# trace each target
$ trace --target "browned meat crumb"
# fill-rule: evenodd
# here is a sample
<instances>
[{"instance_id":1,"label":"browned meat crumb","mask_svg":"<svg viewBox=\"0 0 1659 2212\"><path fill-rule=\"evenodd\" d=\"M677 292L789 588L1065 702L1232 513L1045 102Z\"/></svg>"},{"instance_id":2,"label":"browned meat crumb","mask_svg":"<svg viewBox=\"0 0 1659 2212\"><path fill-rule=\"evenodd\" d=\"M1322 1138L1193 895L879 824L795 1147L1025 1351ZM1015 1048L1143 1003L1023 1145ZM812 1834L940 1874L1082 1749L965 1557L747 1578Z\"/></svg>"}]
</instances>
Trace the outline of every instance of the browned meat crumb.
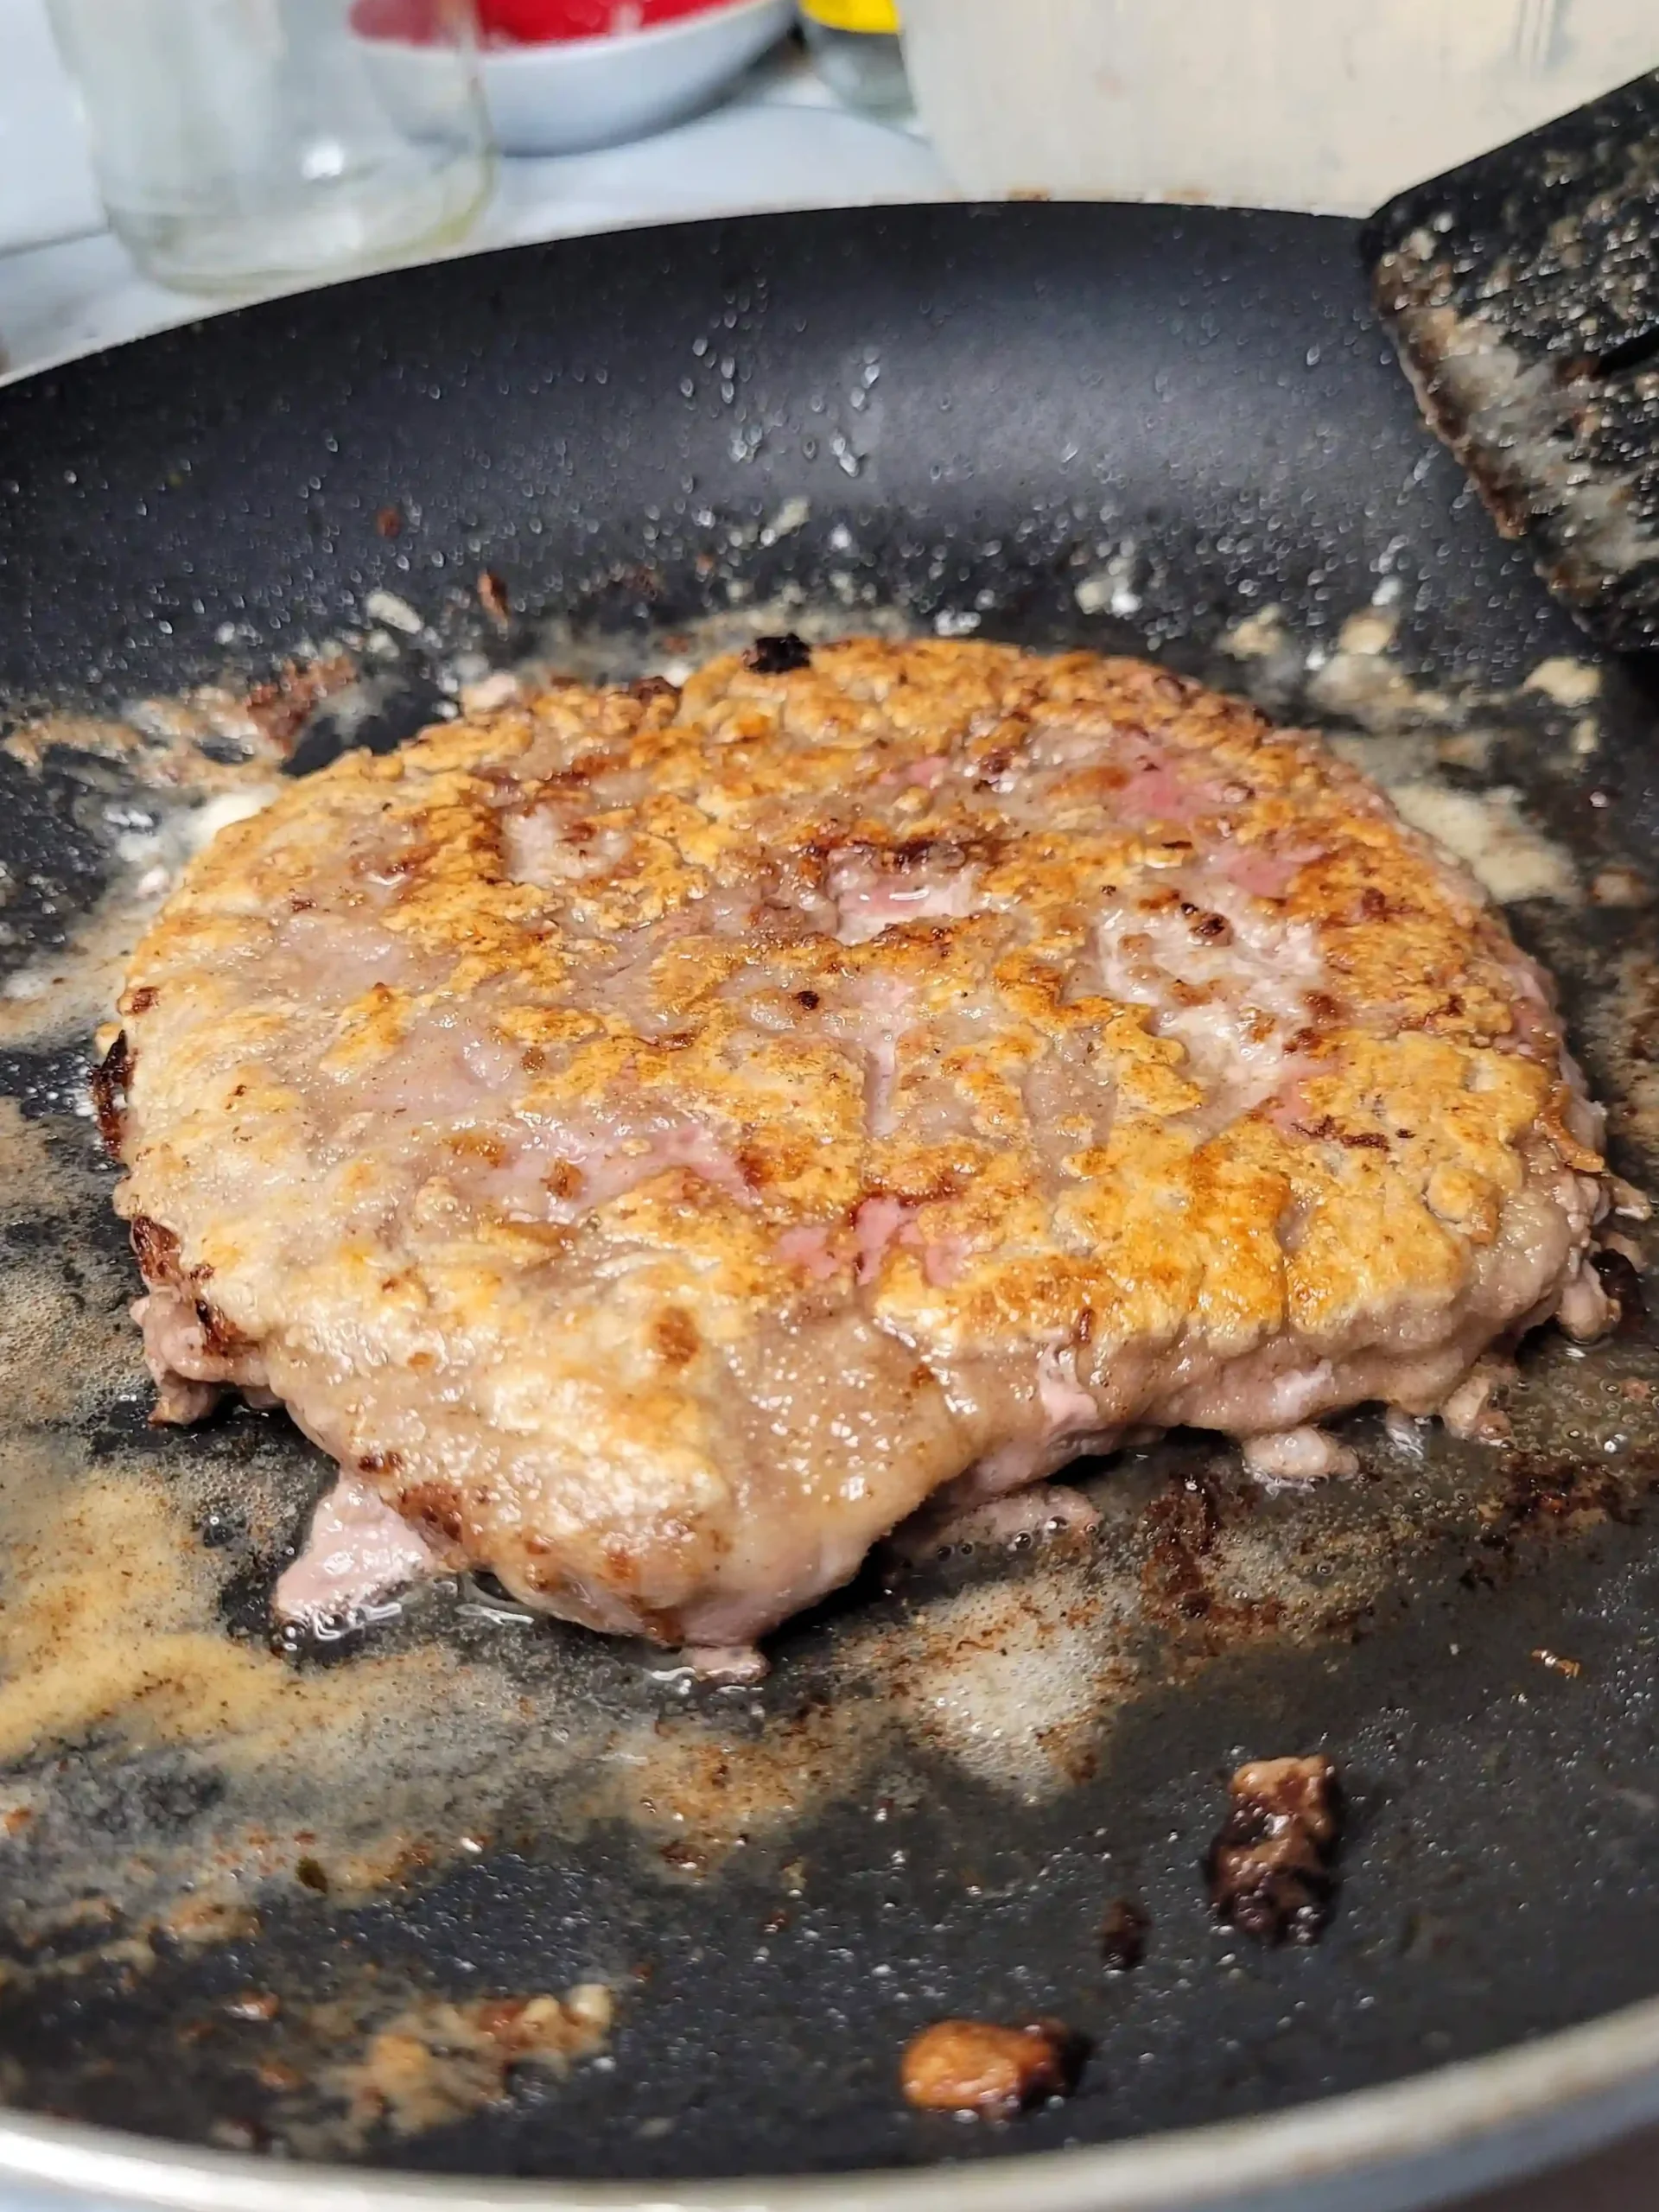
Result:
<instances>
[{"instance_id":1,"label":"browned meat crumb","mask_svg":"<svg viewBox=\"0 0 1659 2212\"><path fill-rule=\"evenodd\" d=\"M904 2052L900 2075L906 2100L918 2110L968 2112L988 2118L1007 2118L1052 2096L1068 2094L1075 2088L1085 2051L1080 2039L1062 2024L1048 2018L1013 2025L953 2019L933 2024L913 2038Z\"/></svg>"},{"instance_id":2,"label":"browned meat crumb","mask_svg":"<svg viewBox=\"0 0 1659 2212\"><path fill-rule=\"evenodd\" d=\"M1130 1900L1120 1897L1109 1907L1101 1929L1101 1951L1103 1966L1110 1972L1127 1972L1140 1965L1145 1955L1149 1921L1147 1915Z\"/></svg>"},{"instance_id":3,"label":"browned meat crumb","mask_svg":"<svg viewBox=\"0 0 1659 2212\"><path fill-rule=\"evenodd\" d=\"M477 580L477 592L482 607L493 623L499 629L505 630L510 625L510 608L505 585L493 572L485 569L480 572Z\"/></svg>"},{"instance_id":4,"label":"browned meat crumb","mask_svg":"<svg viewBox=\"0 0 1659 2212\"><path fill-rule=\"evenodd\" d=\"M601 2049L608 2036L613 2012L613 1995L604 1985L581 1985L563 1995L486 1999L460 2005L427 1999L400 2015L372 2038L362 2063L345 2069L340 2082L359 2122L383 2121L398 2133L417 2133L499 2101L505 2095L509 2077L518 2067L531 2065L562 2073L570 2063Z\"/></svg>"},{"instance_id":5,"label":"browned meat crumb","mask_svg":"<svg viewBox=\"0 0 1659 2212\"><path fill-rule=\"evenodd\" d=\"M1506 1442L1512 1433L1508 1414L1492 1402L1495 1392L1515 1379L1516 1370L1511 1361L1486 1354L1442 1404L1440 1414L1449 1433L1463 1440L1492 1444Z\"/></svg>"},{"instance_id":6,"label":"browned meat crumb","mask_svg":"<svg viewBox=\"0 0 1659 2212\"><path fill-rule=\"evenodd\" d=\"M313 713L322 702L356 681L357 671L346 653L334 653L325 658L304 664L292 659L284 662L276 678L255 684L246 696L246 715L263 735L280 753L289 754Z\"/></svg>"},{"instance_id":7,"label":"browned meat crumb","mask_svg":"<svg viewBox=\"0 0 1659 2212\"><path fill-rule=\"evenodd\" d=\"M1534 1649L1531 1656L1548 1670L1560 1673L1570 1680L1575 1680L1583 1673L1582 1662L1575 1659L1559 1654L1549 1649L1541 1647Z\"/></svg>"},{"instance_id":8,"label":"browned meat crumb","mask_svg":"<svg viewBox=\"0 0 1659 2212\"><path fill-rule=\"evenodd\" d=\"M1211 1902L1219 1918L1245 1933L1272 1942L1316 1942L1329 1917L1335 1886L1332 1866L1339 1837L1340 1806L1336 1769L1329 1759L1318 1756L1245 1763L1230 1779L1230 1808L1206 1860Z\"/></svg>"}]
</instances>

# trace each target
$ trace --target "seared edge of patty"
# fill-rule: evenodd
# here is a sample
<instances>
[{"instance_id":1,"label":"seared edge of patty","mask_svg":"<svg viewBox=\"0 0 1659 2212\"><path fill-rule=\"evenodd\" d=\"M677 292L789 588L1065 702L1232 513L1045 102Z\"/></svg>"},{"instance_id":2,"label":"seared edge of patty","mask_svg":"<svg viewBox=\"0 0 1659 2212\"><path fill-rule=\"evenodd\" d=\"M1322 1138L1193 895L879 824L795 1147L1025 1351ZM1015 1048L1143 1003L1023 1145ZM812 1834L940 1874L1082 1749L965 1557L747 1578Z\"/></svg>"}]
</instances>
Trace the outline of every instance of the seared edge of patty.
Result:
<instances>
[{"instance_id":1,"label":"seared edge of patty","mask_svg":"<svg viewBox=\"0 0 1659 2212\"><path fill-rule=\"evenodd\" d=\"M352 755L215 842L138 950L124 1000L121 1196L150 1293L143 1317L165 1418L193 1417L224 1386L270 1394L452 1560L487 1566L524 1599L599 1627L719 1643L753 1636L852 1573L869 1544L946 1484L964 1497L1012 1487L1135 1428L1189 1423L1259 1440L1371 1397L1425 1413L1443 1404L1483 1353L1552 1315L1591 1335L1607 1315L1587 1255L1606 1202L1596 1115L1563 1048L1547 983L1466 879L1314 741L1141 663L854 640L776 676L727 659L671 693L563 687L378 760Z\"/></svg>"}]
</instances>

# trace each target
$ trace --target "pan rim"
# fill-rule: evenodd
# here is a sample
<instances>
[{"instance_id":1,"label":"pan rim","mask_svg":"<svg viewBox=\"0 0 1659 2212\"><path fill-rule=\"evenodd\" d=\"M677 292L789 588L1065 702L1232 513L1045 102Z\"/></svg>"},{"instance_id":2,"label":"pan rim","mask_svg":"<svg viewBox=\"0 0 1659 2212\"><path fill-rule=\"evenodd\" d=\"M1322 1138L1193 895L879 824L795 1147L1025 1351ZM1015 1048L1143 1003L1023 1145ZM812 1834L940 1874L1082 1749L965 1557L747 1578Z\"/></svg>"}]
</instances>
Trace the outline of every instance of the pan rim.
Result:
<instances>
[{"instance_id":1,"label":"pan rim","mask_svg":"<svg viewBox=\"0 0 1659 2212\"><path fill-rule=\"evenodd\" d=\"M1314 2101L1265 2117L1205 2125L1105 2145L930 2167L698 2182L560 2182L429 2174L389 2169L275 2163L251 2154L188 2147L86 2124L0 2112L0 2184L162 2212L291 2212L297 2197L309 2212L370 2212L371 2208L442 2207L444 2212L1004 2212L1016 2201L1022 2212L1175 2212L1211 2203L1263 2204L1331 2182L1343 2184L1344 2204L1383 2212L1514 2179L1614 2141L1659 2113L1659 1998L1540 2039L1389 2084ZM1351 2194L1368 2180L1382 2193Z\"/></svg>"}]
</instances>

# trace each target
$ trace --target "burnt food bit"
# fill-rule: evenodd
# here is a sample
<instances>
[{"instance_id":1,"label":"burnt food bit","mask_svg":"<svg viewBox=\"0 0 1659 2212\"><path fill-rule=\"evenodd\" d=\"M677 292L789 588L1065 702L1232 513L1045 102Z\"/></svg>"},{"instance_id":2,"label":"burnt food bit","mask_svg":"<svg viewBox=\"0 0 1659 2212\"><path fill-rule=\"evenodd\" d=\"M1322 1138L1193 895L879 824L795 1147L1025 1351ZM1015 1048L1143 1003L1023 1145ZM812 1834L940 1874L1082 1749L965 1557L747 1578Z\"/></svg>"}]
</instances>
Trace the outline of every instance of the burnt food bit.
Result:
<instances>
[{"instance_id":1,"label":"burnt food bit","mask_svg":"<svg viewBox=\"0 0 1659 2212\"><path fill-rule=\"evenodd\" d=\"M758 637L744 656L745 665L754 673L771 676L790 675L810 666L811 650L798 634L792 632Z\"/></svg>"},{"instance_id":2,"label":"burnt food bit","mask_svg":"<svg viewBox=\"0 0 1659 2212\"><path fill-rule=\"evenodd\" d=\"M1230 1812L1209 1853L1205 1868L1212 1905L1222 1922L1267 1942L1317 1942L1330 1916L1335 1890L1332 1863L1340 1837L1340 1800L1336 1769L1327 1758L1318 1756L1245 1763L1231 1777Z\"/></svg>"},{"instance_id":3,"label":"burnt food bit","mask_svg":"<svg viewBox=\"0 0 1659 2212\"><path fill-rule=\"evenodd\" d=\"M1054 2096L1069 2094L1077 2085L1087 2050L1081 2037L1059 2022L1047 2018L1012 2025L951 2018L934 2024L913 2037L902 2056L901 2079L906 2101L918 2110L967 2113L989 2119L1006 2119Z\"/></svg>"},{"instance_id":4,"label":"burnt food bit","mask_svg":"<svg viewBox=\"0 0 1659 2212\"><path fill-rule=\"evenodd\" d=\"M110 1159L120 1162L124 1125L126 1086L132 1063L127 1034L124 1029L118 1033L102 1059L90 1071L89 1087L99 1132Z\"/></svg>"},{"instance_id":5,"label":"burnt food bit","mask_svg":"<svg viewBox=\"0 0 1659 2212\"><path fill-rule=\"evenodd\" d=\"M1646 1316L1646 1306L1640 1273L1627 1252L1611 1246L1596 1250L1591 1257L1604 1294L1618 1310L1618 1329L1622 1335L1637 1332Z\"/></svg>"},{"instance_id":6,"label":"burnt food bit","mask_svg":"<svg viewBox=\"0 0 1659 2212\"><path fill-rule=\"evenodd\" d=\"M1144 1958L1150 1922L1147 1914L1128 1898L1118 1898L1109 1907L1102 1926L1100 1937L1102 1962L1109 1973L1128 1972L1140 1965Z\"/></svg>"}]
</instances>

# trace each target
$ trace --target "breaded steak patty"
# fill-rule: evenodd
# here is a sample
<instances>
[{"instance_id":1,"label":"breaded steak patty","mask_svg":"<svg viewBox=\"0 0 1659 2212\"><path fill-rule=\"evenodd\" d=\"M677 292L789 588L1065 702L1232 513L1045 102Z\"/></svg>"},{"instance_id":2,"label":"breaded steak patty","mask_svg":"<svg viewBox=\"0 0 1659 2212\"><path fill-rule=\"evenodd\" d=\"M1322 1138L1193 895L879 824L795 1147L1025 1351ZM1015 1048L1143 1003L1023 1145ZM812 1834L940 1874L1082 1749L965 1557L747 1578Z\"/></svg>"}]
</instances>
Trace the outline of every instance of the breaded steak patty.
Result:
<instances>
[{"instance_id":1,"label":"breaded steak patty","mask_svg":"<svg viewBox=\"0 0 1659 2212\"><path fill-rule=\"evenodd\" d=\"M226 1384L273 1395L355 1481L330 1533L346 1549L385 1501L444 1563L485 1567L534 1606L667 1643L747 1641L852 1574L869 1546L948 1484L953 1502L1008 1491L1134 1430L1188 1423L1241 1437L1268 1471L1321 1472L1332 1453L1311 1422L1362 1400L1440 1408L1484 1351L1554 1314L1587 1336L1607 1311L1587 1255L1604 1196L1598 1137L1542 979L1468 880L1315 741L1148 664L957 643L799 645L791 639L713 663L684 686L553 687L379 758L352 753L217 837L135 955L104 1098L128 1172L118 1195L149 1290L142 1319L166 1418L190 1418Z\"/></svg>"}]
</instances>

